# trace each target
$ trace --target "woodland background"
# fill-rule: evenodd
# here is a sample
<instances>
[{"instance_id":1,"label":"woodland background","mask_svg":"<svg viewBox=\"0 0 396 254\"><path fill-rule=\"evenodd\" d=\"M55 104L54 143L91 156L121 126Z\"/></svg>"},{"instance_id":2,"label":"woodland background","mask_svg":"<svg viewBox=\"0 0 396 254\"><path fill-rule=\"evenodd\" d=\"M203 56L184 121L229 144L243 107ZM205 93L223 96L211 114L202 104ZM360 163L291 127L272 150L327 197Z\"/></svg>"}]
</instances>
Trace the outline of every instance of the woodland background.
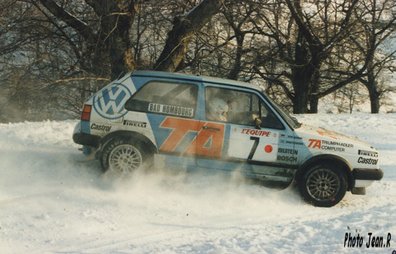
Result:
<instances>
[{"instance_id":1,"label":"woodland background","mask_svg":"<svg viewBox=\"0 0 396 254\"><path fill-rule=\"evenodd\" d=\"M0 0L0 122L32 120L77 118L83 102L91 95L110 81L134 69L173 71L235 79L254 83L264 87L270 96L293 113L317 113L320 107L319 101L326 98L337 108L330 113L353 112L362 104L367 104L369 112L378 113L391 103L396 91L393 74L396 70L396 1L391 0L218 0L83 0Z\"/></svg>"}]
</instances>

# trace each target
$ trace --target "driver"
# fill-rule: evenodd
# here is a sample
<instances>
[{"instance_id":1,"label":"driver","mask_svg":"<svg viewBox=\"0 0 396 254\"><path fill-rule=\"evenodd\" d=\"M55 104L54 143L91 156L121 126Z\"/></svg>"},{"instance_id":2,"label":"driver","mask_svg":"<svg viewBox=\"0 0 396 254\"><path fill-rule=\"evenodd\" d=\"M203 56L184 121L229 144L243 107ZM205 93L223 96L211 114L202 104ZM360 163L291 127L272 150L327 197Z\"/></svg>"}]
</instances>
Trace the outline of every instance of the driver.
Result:
<instances>
[{"instance_id":1,"label":"driver","mask_svg":"<svg viewBox=\"0 0 396 254\"><path fill-rule=\"evenodd\" d=\"M226 122L227 120L228 115L229 107L225 101L219 98L215 98L210 101L207 113L207 119L210 120L217 121L221 121Z\"/></svg>"}]
</instances>

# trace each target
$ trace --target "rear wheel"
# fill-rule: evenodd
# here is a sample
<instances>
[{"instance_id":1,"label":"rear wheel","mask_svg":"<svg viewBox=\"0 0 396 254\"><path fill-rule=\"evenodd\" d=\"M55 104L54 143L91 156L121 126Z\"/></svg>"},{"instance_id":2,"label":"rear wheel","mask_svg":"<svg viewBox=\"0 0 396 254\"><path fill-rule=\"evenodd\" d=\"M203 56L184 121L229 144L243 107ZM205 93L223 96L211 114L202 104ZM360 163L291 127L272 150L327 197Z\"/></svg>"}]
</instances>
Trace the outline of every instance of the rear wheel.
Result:
<instances>
[{"instance_id":1,"label":"rear wheel","mask_svg":"<svg viewBox=\"0 0 396 254\"><path fill-rule=\"evenodd\" d=\"M340 169L332 165L326 164L318 164L308 169L303 175L299 183L299 188L302 195L305 200L315 206L324 207L330 207L335 205L342 200L347 190L347 178L345 173Z\"/></svg>"},{"instance_id":2,"label":"rear wheel","mask_svg":"<svg viewBox=\"0 0 396 254\"><path fill-rule=\"evenodd\" d=\"M109 170L118 175L129 175L135 171L143 167L144 164L149 157L144 150L144 145L138 142L134 142L131 138L125 137L118 137L113 139L106 143L102 151L101 156L101 164L104 171L108 171Z\"/></svg>"}]
</instances>

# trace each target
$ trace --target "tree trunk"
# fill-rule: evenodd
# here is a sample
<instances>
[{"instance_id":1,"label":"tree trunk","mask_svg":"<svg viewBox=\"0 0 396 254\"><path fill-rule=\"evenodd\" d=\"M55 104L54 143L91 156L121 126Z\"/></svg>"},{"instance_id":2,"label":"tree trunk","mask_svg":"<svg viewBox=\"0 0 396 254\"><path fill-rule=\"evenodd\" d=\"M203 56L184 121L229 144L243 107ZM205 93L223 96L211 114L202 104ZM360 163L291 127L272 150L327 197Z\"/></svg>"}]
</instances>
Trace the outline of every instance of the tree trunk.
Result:
<instances>
[{"instance_id":1,"label":"tree trunk","mask_svg":"<svg viewBox=\"0 0 396 254\"><path fill-rule=\"evenodd\" d=\"M244 34L240 33L235 35L237 36L236 37L237 45L234 63L227 77L227 78L235 80L237 80L239 74L241 70L241 61L243 53Z\"/></svg>"},{"instance_id":2,"label":"tree trunk","mask_svg":"<svg viewBox=\"0 0 396 254\"><path fill-rule=\"evenodd\" d=\"M377 88L377 84L375 76L371 67L368 70L368 79L366 85L367 88L369 93L370 103L371 109L371 113L379 113L380 105L380 92L378 92Z\"/></svg>"},{"instance_id":3,"label":"tree trunk","mask_svg":"<svg viewBox=\"0 0 396 254\"><path fill-rule=\"evenodd\" d=\"M305 14L301 5L302 0L284 0L298 29L297 41L295 44L295 56L294 58L296 67L292 67L293 76L292 81L295 92L294 102L297 104L294 107L294 113L307 113L309 104L309 112L316 113L318 110L318 99L324 94L319 92L319 79L321 64L328 58L332 48L344 39L349 36L348 30L351 26L351 18L354 13L355 7L359 1L355 0L350 1L343 9L345 16L339 24L339 27L335 26L338 31L332 34L326 34L326 41L313 32L315 26L312 19ZM334 22L334 20L330 21L327 17L322 22ZM336 85L341 87L346 84L340 82ZM302 53L305 44L305 57ZM334 24L338 24L337 20Z\"/></svg>"},{"instance_id":4,"label":"tree trunk","mask_svg":"<svg viewBox=\"0 0 396 254\"><path fill-rule=\"evenodd\" d=\"M110 75L112 79L119 77L122 73L133 70L134 66L130 45L130 38L129 31L133 22L135 11L135 0L85 0L86 3L92 7L96 14L100 18L100 22L98 31L94 31L91 27L68 12L56 2L53 0L40 0L41 4L56 17L64 22L80 34L84 39L86 50L82 56L81 64L84 69L97 75L104 76Z\"/></svg>"},{"instance_id":5,"label":"tree trunk","mask_svg":"<svg viewBox=\"0 0 396 254\"><path fill-rule=\"evenodd\" d=\"M154 69L164 71L175 71L182 63L186 53L188 45L194 32L195 32L202 28L210 19L214 15L218 13L223 2L223 0L203 0L200 4L193 8L190 12L183 16L174 18L172 31L169 31L164 48L156 62Z\"/></svg>"},{"instance_id":6,"label":"tree trunk","mask_svg":"<svg viewBox=\"0 0 396 254\"><path fill-rule=\"evenodd\" d=\"M99 55L104 54L103 58L107 58L110 66L110 71L111 79L116 79L125 73L133 70L135 66L134 63L131 48L130 35L129 31L133 22L135 14L135 0L120 0L116 1L112 0L86 0L93 8L98 16L101 17L99 36L95 42L92 42L96 45L95 54ZM100 65L104 62L96 62L95 65Z\"/></svg>"},{"instance_id":7,"label":"tree trunk","mask_svg":"<svg viewBox=\"0 0 396 254\"><path fill-rule=\"evenodd\" d=\"M380 105L380 99L378 95L378 93L370 93L370 101L371 109L371 113L379 113Z\"/></svg>"},{"instance_id":8,"label":"tree trunk","mask_svg":"<svg viewBox=\"0 0 396 254\"><path fill-rule=\"evenodd\" d=\"M308 107L310 91L310 87L313 73L312 66L310 63L310 59L308 47L306 41L303 36L300 30L299 30L295 47L294 57L295 61L292 66L292 83L294 90L295 95L293 102L293 113L297 114L308 113Z\"/></svg>"},{"instance_id":9,"label":"tree trunk","mask_svg":"<svg viewBox=\"0 0 396 254\"><path fill-rule=\"evenodd\" d=\"M309 106L309 113L318 113L318 105L319 99L318 94L319 90L320 74L319 72L321 64L320 60L315 60L317 61L312 61L313 66L314 70L313 76L311 82L311 90ZM315 53L312 55L319 55L319 53ZM318 59L316 56L315 59Z\"/></svg>"},{"instance_id":10,"label":"tree trunk","mask_svg":"<svg viewBox=\"0 0 396 254\"><path fill-rule=\"evenodd\" d=\"M300 114L307 113L308 111L307 104L308 106L308 94L306 90L297 90L295 93L295 97L293 100L293 113L296 114Z\"/></svg>"},{"instance_id":11,"label":"tree trunk","mask_svg":"<svg viewBox=\"0 0 396 254\"><path fill-rule=\"evenodd\" d=\"M318 113L318 104L319 98L316 96L315 95L311 95L309 109L309 113Z\"/></svg>"},{"instance_id":12,"label":"tree trunk","mask_svg":"<svg viewBox=\"0 0 396 254\"><path fill-rule=\"evenodd\" d=\"M132 53L131 48L130 36L129 31L133 22L134 16L134 1L128 1L130 5L119 5L119 9L123 14L118 16L115 22L114 26L115 30L110 36L109 45L109 49L111 65L111 75L112 79L118 78L122 75L129 71L132 71L135 67Z\"/></svg>"}]
</instances>

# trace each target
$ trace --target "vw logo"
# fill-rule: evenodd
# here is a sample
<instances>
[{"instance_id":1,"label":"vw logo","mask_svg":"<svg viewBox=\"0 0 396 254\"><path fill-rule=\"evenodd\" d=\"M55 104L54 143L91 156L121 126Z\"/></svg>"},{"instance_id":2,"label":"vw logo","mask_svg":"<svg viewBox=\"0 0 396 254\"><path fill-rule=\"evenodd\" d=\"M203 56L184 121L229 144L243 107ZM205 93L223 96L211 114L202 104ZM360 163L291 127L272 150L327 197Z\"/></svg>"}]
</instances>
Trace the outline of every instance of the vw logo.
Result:
<instances>
[{"instance_id":1,"label":"vw logo","mask_svg":"<svg viewBox=\"0 0 396 254\"><path fill-rule=\"evenodd\" d=\"M130 98L131 94L130 90L122 84L113 84L112 86L105 88L94 97L94 108L98 114L105 118L110 119L115 119L123 116L128 112L124 108L125 102Z\"/></svg>"}]
</instances>

